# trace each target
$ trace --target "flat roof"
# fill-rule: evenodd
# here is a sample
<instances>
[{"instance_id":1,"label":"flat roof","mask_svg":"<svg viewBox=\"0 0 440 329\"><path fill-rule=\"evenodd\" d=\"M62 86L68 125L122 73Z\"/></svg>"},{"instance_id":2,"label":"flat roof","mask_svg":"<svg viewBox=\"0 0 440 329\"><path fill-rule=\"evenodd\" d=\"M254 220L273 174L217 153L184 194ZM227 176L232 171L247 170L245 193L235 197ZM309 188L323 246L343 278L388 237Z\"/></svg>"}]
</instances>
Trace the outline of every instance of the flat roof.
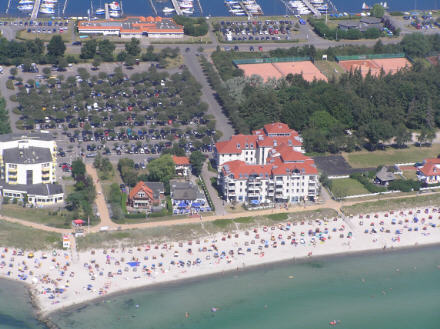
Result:
<instances>
[{"instance_id":1,"label":"flat roof","mask_svg":"<svg viewBox=\"0 0 440 329\"><path fill-rule=\"evenodd\" d=\"M3 159L5 163L14 164L36 164L40 163L51 162L52 158L51 153L49 148L33 147L27 147L23 148L15 147L17 148L5 149L3 152Z\"/></svg>"}]
</instances>

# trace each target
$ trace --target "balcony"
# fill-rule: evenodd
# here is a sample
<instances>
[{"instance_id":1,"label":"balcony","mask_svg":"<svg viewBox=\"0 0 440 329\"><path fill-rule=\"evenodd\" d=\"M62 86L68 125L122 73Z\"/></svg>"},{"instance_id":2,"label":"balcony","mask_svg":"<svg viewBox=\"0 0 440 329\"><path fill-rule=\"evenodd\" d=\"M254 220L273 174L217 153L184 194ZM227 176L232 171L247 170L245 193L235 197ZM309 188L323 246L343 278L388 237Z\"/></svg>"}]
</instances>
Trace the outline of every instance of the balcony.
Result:
<instances>
[{"instance_id":1,"label":"balcony","mask_svg":"<svg viewBox=\"0 0 440 329\"><path fill-rule=\"evenodd\" d=\"M50 171L42 171L42 176L45 177L50 175Z\"/></svg>"},{"instance_id":2,"label":"balcony","mask_svg":"<svg viewBox=\"0 0 440 329\"><path fill-rule=\"evenodd\" d=\"M49 181L50 177L48 176L43 176L42 179L43 182L45 182Z\"/></svg>"},{"instance_id":3,"label":"balcony","mask_svg":"<svg viewBox=\"0 0 440 329\"><path fill-rule=\"evenodd\" d=\"M17 168L8 168L8 172L11 173L17 173Z\"/></svg>"},{"instance_id":4,"label":"balcony","mask_svg":"<svg viewBox=\"0 0 440 329\"><path fill-rule=\"evenodd\" d=\"M250 197L259 197L260 195L260 193L249 193L248 191L247 196Z\"/></svg>"}]
</instances>

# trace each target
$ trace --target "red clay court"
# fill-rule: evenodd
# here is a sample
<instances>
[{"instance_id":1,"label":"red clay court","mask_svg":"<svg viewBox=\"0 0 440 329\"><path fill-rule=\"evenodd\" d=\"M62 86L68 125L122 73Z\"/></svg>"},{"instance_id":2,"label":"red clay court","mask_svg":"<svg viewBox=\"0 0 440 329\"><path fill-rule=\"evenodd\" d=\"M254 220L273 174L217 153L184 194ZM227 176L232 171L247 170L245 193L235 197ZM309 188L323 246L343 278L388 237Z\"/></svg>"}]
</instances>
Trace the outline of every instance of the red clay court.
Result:
<instances>
[{"instance_id":1,"label":"red clay court","mask_svg":"<svg viewBox=\"0 0 440 329\"><path fill-rule=\"evenodd\" d=\"M310 61L297 61L293 62L282 62L268 63L246 64L241 64L237 66L244 71L245 76L249 77L253 75L258 75L262 77L265 82L272 78L279 79L288 75L289 74L301 74L304 80L311 82L315 79L327 81L326 76L320 72L318 68Z\"/></svg>"},{"instance_id":2,"label":"red clay court","mask_svg":"<svg viewBox=\"0 0 440 329\"><path fill-rule=\"evenodd\" d=\"M381 67L387 75L389 73L393 74L397 72L405 67L411 67L411 63L407 59L403 57L404 58L391 58L375 59L371 59L351 60L339 61L339 65L343 67L347 71L354 71L360 69L362 76L365 77L371 70L371 75L376 76L380 75Z\"/></svg>"}]
</instances>

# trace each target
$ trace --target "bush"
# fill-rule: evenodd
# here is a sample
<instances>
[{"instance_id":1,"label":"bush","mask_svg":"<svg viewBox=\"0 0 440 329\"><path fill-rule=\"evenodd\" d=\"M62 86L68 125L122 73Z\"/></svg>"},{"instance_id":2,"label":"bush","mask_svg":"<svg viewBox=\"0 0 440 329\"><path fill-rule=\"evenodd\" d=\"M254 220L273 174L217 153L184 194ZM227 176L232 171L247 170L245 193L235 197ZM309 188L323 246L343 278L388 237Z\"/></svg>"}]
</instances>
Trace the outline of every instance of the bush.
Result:
<instances>
[{"instance_id":1,"label":"bush","mask_svg":"<svg viewBox=\"0 0 440 329\"><path fill-rule=\"evenodd\" d=\"M7 80L6 85L7 89L13 90L15 89L14 84L12 80Z\"/></svg>"},{"instance_id":2,"label":"bush","mask_svg":"<svg viewBox=\"0 0 440 329\"><path fill-rule=\"evenodd\" d=\"M146 214L142 212L136 212L134 213L127 214L126 213L125 218L130 219L139 219L146 218Z\"/></svg>"},{"instance_id":3,"label":"bush","mask_svg":"<svg viewBox=\"0 0 440 329\"><path fill-rule=\"evenodd\" d=\"M404 192L419 191L421 187L421 182L414 180L406 180L400 179L394 181L389 184L388 189L391 190L396 190Z\"/></svg>"},{"instance_id":4,"label":"bush","mask_svg":"<svg viewBox=\"0 0 440 329\"><path fill-rule=\"evenodd\" d=\"M209 26L205 18L202 17L198 18L193 18L182 16L174 16L173 18L177 24L185 26L184 27L184 34L197 37L198 36L203 36L207 34L209 29Z\"/></svg>"}]
</instances>

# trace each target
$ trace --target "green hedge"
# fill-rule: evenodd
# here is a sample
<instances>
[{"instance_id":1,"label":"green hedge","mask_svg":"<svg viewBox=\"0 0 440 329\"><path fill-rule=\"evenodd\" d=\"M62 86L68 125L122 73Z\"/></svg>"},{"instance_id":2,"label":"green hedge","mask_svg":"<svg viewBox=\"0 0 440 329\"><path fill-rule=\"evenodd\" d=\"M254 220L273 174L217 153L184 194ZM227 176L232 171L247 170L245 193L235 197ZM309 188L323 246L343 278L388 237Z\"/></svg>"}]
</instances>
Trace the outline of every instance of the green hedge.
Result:
<instances>
[{"instance_id":1,"label":"green hedge","mask_svg":"<svg viewBox=\"0 0 440 329\"><path fill-rule=\"evenodd\" d=\"M358 181L371 193L379 193L387 191L386 187L380 186L378 186L371 182L370 178L364 174L360 173L354 173L350 175L350 178L354 179Z\"/></svg>"}]
</instances>

